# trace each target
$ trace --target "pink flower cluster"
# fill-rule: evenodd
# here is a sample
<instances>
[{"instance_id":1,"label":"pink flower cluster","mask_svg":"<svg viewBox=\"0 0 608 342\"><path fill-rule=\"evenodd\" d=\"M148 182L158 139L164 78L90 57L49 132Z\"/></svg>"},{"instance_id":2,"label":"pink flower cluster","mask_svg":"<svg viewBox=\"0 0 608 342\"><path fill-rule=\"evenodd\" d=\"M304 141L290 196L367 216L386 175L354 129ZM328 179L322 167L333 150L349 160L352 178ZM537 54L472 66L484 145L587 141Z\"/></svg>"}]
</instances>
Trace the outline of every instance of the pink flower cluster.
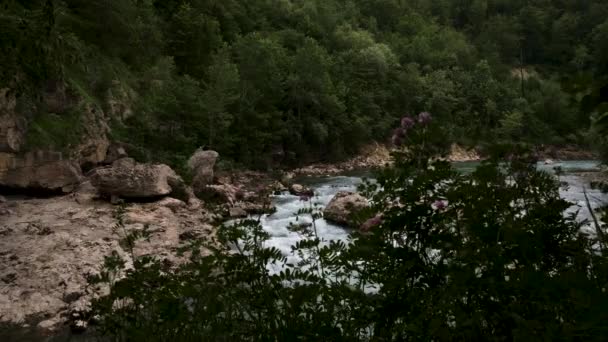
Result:
<instances>
[{"instance_id":1,"label":"pink flower cluster","mask_svg":"<svg viewBox=\"0 0 608 342\"><path fill-rule=\"evenodd\" d=\"M447 208L448 202L445 200L436 200L432 205L432 207L436 210L443 210Z\"/></svg>"},{"instance_id":2,"label":"pink flower cluster","mask_svg":"<svg viewBox=\"0 0 608 342\"><path fill-rule=\"evenodd\" d=\"M417 124L423 127L427 126L432 120L432 115L428 112L421 112L414 118L406 116L401 119L400 126L394 130L393 135L391 140L393 145L398 146L402 145L405 138L409 130L415 127L416 123Z\"/></svg>"}]
</instances>

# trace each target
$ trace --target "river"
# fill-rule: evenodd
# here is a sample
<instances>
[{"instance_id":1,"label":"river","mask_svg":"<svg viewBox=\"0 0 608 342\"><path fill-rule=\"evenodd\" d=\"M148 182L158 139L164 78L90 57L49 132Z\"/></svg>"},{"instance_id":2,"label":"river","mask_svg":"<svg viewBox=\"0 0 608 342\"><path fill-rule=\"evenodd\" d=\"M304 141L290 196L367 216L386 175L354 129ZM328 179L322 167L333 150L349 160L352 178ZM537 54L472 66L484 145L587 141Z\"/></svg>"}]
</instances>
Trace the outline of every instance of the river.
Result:
<instances>
[{"instance_id":1,"label":"river","mask_svg":"<svg viewBox=\"0 0 608 342\"><path fill-rule=\"evenodd\" d=\"M296 213L301 209L309 207L309 203L300 201L299 197L285 193L274 196L273 203L277 209L275 213L261 218L261 224L271 237L267 243L267 247L275 247L288 257L291 253L291 246L301 239L300 235L287 229L289 223L300 223L311 222L311 218L307 215L298 217ZM588 189L588 186L580 175L581 172L591 172L599 170L597 161L563 161L549 165L539 164L538 169L553 173L553 167L561 167L564 173L560 176L560 180L567 183L568 187L560 189L561 196L573 204L569 211L580 209L580 218L590 218L589 212L586 207L583 187L586 187L592 206L596 207L608 201L608 194L603 194L598 190ZM323 177L307 177L298 181L314 189L315 195L312 200L313 204L322 210L338 191L356 191L358 185L363 182L363 177L370 175L363 172L358 174ZM318 234L325 240L346 240L349 234L348 230L343 227L329 223L323 219L318 219L316 223ZM472 172L479 163L475 162L466 162L464 163L455 163L455 168L463 172Z\"/></svg>"}]
</instances>

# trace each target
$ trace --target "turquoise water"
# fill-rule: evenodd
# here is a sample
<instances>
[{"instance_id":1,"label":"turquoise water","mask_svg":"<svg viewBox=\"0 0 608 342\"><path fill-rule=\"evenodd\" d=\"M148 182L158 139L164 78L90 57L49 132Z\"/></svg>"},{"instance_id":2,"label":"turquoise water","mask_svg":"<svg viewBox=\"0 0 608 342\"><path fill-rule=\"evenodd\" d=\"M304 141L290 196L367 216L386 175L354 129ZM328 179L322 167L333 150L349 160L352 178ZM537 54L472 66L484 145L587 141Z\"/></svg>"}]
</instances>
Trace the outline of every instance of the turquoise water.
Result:
<instances>
[{"instance_id":1,"label":"turquoise water","mask_svg":"<svg viewBox=\"0 0 608 342\"><path fill-rule=\"evenodd\" d=\"M553 173L555 168L557 167L561 168L564 172L568 173L579 172L590 172L599 171L599 162L594 160L581 160L579 161L561 161L555 162L551 164L544 164L544 162L539 162L537 165L538 169L549 172ZM468 173L473 172L477 166L478 166L482 163L477 161L473 161L471 162L458 162L453 164L455 168L463 172Z\"/></svg>"}]
</instances>

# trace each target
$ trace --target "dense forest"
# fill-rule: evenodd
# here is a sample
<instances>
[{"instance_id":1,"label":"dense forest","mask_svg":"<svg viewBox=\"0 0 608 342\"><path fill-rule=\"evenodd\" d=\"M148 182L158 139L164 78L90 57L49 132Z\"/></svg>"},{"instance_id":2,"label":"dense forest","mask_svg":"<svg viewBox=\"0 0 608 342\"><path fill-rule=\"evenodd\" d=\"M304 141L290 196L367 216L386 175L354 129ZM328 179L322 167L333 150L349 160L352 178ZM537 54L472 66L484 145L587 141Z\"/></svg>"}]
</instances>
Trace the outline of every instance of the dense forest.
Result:
<instances>
[{"instance_id":1,"label":"dense forest","mask_svg":"<svg viewBox=\"0 0 608 342\"><path fill-rule=\"evenodd\" d=\"M386 141L392 128L404 114L430 111L447 130L448 139L468 146L489 140L526 141L535 144L589 144L598 141L590 127L594 118L591 111L581 110L581 94L566 85L577 76L584 77L586 85L603 79L608 71L608 3L602 0L450 0L433 1L411 0L161 0L49 0L27 1L9 0L2 3L0 49L0 83L18 91L20 108L27 108L50 81L64 82L79 98L105 110L110 96L118 97L133 113L124 119L113 118L112 138L141 148L141 158L161 160L176 165L199 146L208 145L239 165L265 167L273 163L294 164L318 159L333 160L347 156L371 140ZM56 116L48 110L24 111L31 128L28 144L64 147L72 142L69 133L79 130L78 112Z\"/></svg>"}]
</instances>

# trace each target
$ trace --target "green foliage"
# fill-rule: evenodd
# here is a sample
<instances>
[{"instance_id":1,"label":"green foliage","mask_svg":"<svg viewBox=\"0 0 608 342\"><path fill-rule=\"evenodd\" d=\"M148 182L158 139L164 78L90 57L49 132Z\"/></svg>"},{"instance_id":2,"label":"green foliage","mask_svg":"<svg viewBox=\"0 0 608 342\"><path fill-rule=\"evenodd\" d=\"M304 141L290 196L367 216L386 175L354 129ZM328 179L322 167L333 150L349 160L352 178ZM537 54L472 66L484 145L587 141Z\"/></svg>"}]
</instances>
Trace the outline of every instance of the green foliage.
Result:
<instances>
[{"instance_id":1,"label":"green foliage","mask_svg":"<svg viewBox=\"0 0 608 342\"><path fill-rule=\"evenodd\" d=\"M209 64L212 55L216 48L221 47L220 25L217 19L198 10L187 3L179 7L178 11L173 15L168 32L168 47L171 56L174 56L176 64L180 73L198 77L204 75L204 67Z\"/></svg>"},{"instance_id":2,"label":"green foliage","mask_svg":"<svg viewBox=\"0 0 608 342\"><path fill-rule=\"evenodd\" d=\"M364 223L365 232L353 232L347 242L326 240L319 236L314 223L320 216L312 203L297 215L312 215L313 225L291 225L289 229L302 235L288 256L264 243L269 237L256 219L218 228L219 243L200 241L185 249L191 261L170 270L159 261L148 257L135 257L134 268L125 270L118 255L108 256L103 274L126 274L114 283L102 276L95 280L111 284L110 294L94 302L93 313L100 333L106 338L119 341L208 340L343 340L347 341L496 340L584 340L601 341L606 336L608 264L604 238L606 226L596 221L597 236L583 234L575 215L564 214L571 204L559 197L559 182L554 176L536 169L529 156L515 147L498 147L495 156L469 174L458 173L446 162L432 160L441 150L440 127L419 122L408 128L408 148L395 155L396 165L378 174L377 183L362 187L373 205L362 215L372 218Z\"/></svg>"},{"instance_id":3,"label":"green foliage","mask_svg":"<svg viewBox=\"0 0 608 342\"><path fill-rule=\"evenodd\" d=\"M603 23L604 24L599 25L593 30L592 34L592 38L594 54L594 58L599 71L607 72L606 67L608 63L608 20Z\"/></svg>"},{"instance_id":4,"label":"green foliage","mask_svg":"<svg viewBox=\"0 0 608 342\"><path fill-rule=\"evenodd\" d=\"M524 117L522 112L516 111L505 115L502 120L501 118L499 132L502 136L512 139L516 139L521 136L524 126Z\"/></svg>"},{"instance_id":5,"label":"green foliage","mask_svg":"<svg viewBox=\"0 0 608 342\"><path fill-rule=\"evenodd\" d=\"M79 108L75 108L61 115L50 113L39 114L30 124L27 140L28 147L35 149L56 150L68 152L70 148L75 146L79 141L82 131L81 113Z\"/></svg>"},{"instance_id":6,"label":"green foliage","mask_svg":"<svg viewBox=\"0 0 608 342\"><path fill-rule=\"evenodd\" d=\"M575 103L579 106L581 112L591 113L591 128L588 133L588 138L593 146L598 150L605 164L608 160L608 78L587 73L580 73L564 82L564 86L571 95L576 99Z\"/></svg>"},{"instance_id":7,"label":"green foliage","mask_svg":"<svg viewBox=\"0 0 608 342\"><path fill-rule=\"evenodd\" d=\"M114 131L119 134L123 132L118 137L138 146L142 146L151 160L159 160L180 168L181 162L186 158L204 142L207 136L205 108L202 102L203 92L198 81L188 76L175 77L171 76L164 78L165 68L174 68L170 62L162 61L149 76L151 81L148 88L139 92L141 97L137 108L138 114L129 118L123 123L117 122Z\"/></svg>"},{"instance_id":8,"label":"green foliage","mask_svg":"<svg viewBox=\"0 0 608 342\"><path fill-rule=\"evenodd\" d=\"M135 93L120 104L133 109L133 117L126 121L120 118L114 135L137 147L147 159L170 161L175 165L197 147L207 144L235 162L249 167L273 168L279 165L338 159L356 152L359 147L373 140L383 141L390 135L390 127L404 114L431 109L454 141L492 140L509 114L521 112L526 122L517 139L537 143L582 143L575 133L589 129L591 112L579 109L557 81L581 73L593 73L600 79L605 76L608 5L599 0L576 3L560 1L489 1L483 0L437 1L357 0L260 1L146 0L46 0L28 1L6 0L0 8L0 64L0 86L19 89L28 98L36 98L46 81L65 81L86 101L111 112L113 84L118 83ZM526 108L518 106L525 98Z\"/></svg>"},{"instance_id":9,"label":"green foliage","mask_svg":"<svg viewBox=\"0 0 608 342\"><path fill-rule=\"evenodd\" d=\"M156 28L160 23L154 12L151 1L113 0L88 1L83 0L65 0L64 16L58 24L63 25L71 30L84 42L98 48L105 56L119 58L134 68L139 68L153 63L160 54L160 49L163 40L161 32Z\"/></svg>"}]
</instances>

